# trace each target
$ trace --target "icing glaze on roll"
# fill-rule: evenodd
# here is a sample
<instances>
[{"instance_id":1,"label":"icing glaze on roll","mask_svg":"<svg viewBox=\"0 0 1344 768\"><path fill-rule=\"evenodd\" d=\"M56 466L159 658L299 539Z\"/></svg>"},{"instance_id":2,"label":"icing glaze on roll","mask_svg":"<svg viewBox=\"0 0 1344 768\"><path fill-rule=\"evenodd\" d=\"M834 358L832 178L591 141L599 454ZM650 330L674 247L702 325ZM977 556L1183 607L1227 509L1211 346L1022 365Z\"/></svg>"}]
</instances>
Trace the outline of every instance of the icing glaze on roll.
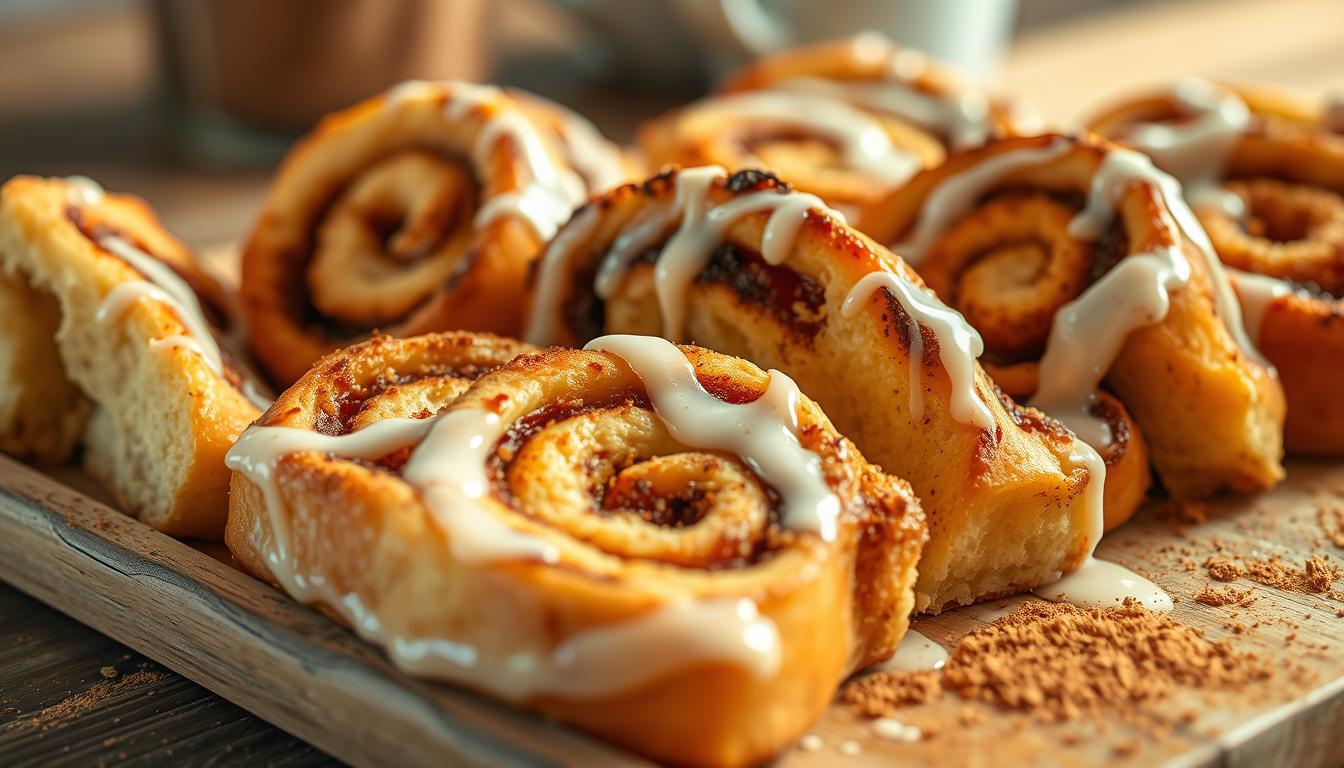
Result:
<instances>
[{"instance_id":1,"label":"icing glaze on roll","mask_svg":"<svg viewBox=\"0 0 1344 768\"><path fill-rule=\"evenodd\" d=\"M953 419L985 429L994 429L993 415L980 398L975 386L976 360L984 351L983 340L959 312L943 304L931 295L893 272L881 271L865 275L847 295L842 306L842 314L851 316L859 311L879 289L885 289L905 310L911 325L909 336L911 353L909 391L912 415L917 421L923 414L923 386L920 382L924 350L921 328L930 329L938 343L940 358L952 384L951 411Z\"/></svg>"},{"instance_id":2,"label":"icing glaze on roll","mask_svg":"<svg viewBox=\"0 0 1344 768\"><path fill-rule=\"evenodd\" d=\"M499 194L485 200L476 215L476 226L485 226L503 216L517 217L527 222L540 239L550 239L585 198L587 190L583 180L571 170L559 167L548 152L543 139L526 115L517 106L492 110L482 126L474 147L478 167L486 168L496 143L507 139L512 142L522 156L530 181L521 190ZM464 119L474 110L497 105L509 97L497 87L458 82L433 83L422 81L408 81L388 90L385 103L388 109L396 110L407 100L440 95L448 97L444 109L447 119L455 121Z\"/></svg>"},{"instance_id":3,"label":"icing glaze on roll","mask_svg":"<svg viewBox=\"0 0 1344 768\"><path fill-rule=\"evenodd\" d=\"M1135 182L1150 184L1165 204L1159 214L1169 242L1146 253L1131 254L1056 313L1038 375L1038 391L1030 403L1063 422L1095 447L1104 450L1112 443L1108 425L1090 413L1096 389L1131 331L1164 320L1170 305L1169 291L1188 285L1192 274L1182 247L1182 235L1194 243L1209 274L1218 310L1229 333L1252 359L1262 360L1244 330L1239 303L1205 233L1181 196L1181 187L1174 178L1156 169L1148 158L1132 150L1110 149L1093 176L1084 207L1069 224L1070 236L1094 241L1113 223L1119 202ZM892 248L918 266L939 235L1009 173L1039 166L1058 159L1072 149L1071 141L1061 137L1045 147L1005 152L951 178L933 190L910 235Z\"/></svg>"},{"instance_id":4,"label":"icing glaze on roll","mask_svg":"<svg viewBox=\"0 0 1344 768\"><path fill-rule=\"evenodd\" d=\"M902 183L919 170L921 163L912 154L895 146L880 123L868 114L826 96L808 92L760 91L717 97L687 109L703 114L726 114L749 121L755 131L762 125L782 126L802 129L834 142L839 148L844 161L849 167L872 175L886 184L893 185Z\"/></svg>"},{"instance_id":5,"label":"icing glaze on roll","mask_svg":"<svg viewBox=\"0 0 1344 768\"><path fill-rule=\"evenodd\" d=\"M644 383L654 410L677 440L693 448L725 451L741 457L763 480L779 492L783 506L782 520L786 528L810 531L829 541L835 537L840 502L823 477L820 458L799 443L797 410L801 395L796 384L779 370L770 370L768 388L757 400L740 404L727 403L704 390L687 358L673 343L656 336L608 335L589 342L584 349L609 352L623 358Z\"/></svg>"},{"instance_id":6,"label":"icing glaze on roll","mask_svg":"<svg viewBox=\"0 0 1344 768\"><path fill-rule=\"evenodd\" d=\"M929 60L918 51L899 48L880 34L868 32L854 37L850 50L855 61L861 63L879 63L885 75L881 80L837 80L809 77L799 77L781 82L777 87L784 90L835 97L876 112L890 114L945 135L951 147L960 148L982 144L992 131L990 100L979 90L970 88L948 92L932 92L915 87L914 82L930 68Z\"/></svg>"},{"instance_id":7,"label":"icing glaze on roll","mask_svg":"<svg viewBox=\"0 0 1344 768\"><path fill-rule=\"evenodd\" d=\"M1240 218L1245 212L1244 202L1236 195L1221 188L1218 182L1226 157L1251 122L1250 111L1244 100L1231 91L1204 80L1185 78L1174 84L1171 94L1173 101L1191 120L1181 124L1149 123L1135 125L1125 136L1125 141L1152 157L1159 165L1178 178L1185 187L1188 199L1194 204L1215 204L1235 218Z\"/></svg>"},{"instance_id":8,"label":"icing glaze on roll","mask_svg":"<svg viewBox=\"0 0 1344 768\"><path fill-rule=\"evenodd\" d=\"M221 350L195 293L188 284L169 267L119 236L107 234L96 239L98 245L124 261L142 275L146 280L124 282L113 288L98 307L95 318L100 322L108 322L119 318L133 305L143 299L159 302L171 310L188 332L152 340L151 347L168 349L179 348L195 352L212 372L224 378L225 367ZM265 409L271 402L246 375L239 391L257 406ZM90 190L86 187L79 192L86 200Z\"/></svg>"},{"instance_id":9,"label":"icing glaze on roll","mask_svg":"<svg viewBox=\"0 0 1344 768\"><path fill-rule=\"evenodd\" d=\"M322 602L339 611L367 638L381 641L404 669L467 681L512 698L556 692L574 696L599 696L623 690L683 665L712 661L731 663L759 677L774 674L781 660L777 627L748 599L704 600L672 599L634 620L576 632L546 657L533 654L515 664L487 668L476 663L475 649L465 644L431 638L387 637L376 616L351 595L337 594L322 581L309 578L295 568L275 475L280 459L294 453L319 452L349 459L374 460L414 445L401 477L419 492L433 522L447 534L454 556L466 560L528 559L555 563L560 552L545 536L518 530L475 506L490 492L485 463L509 428L496 413L476 408L461 408L430 419L387 418L345 435L326 435L305 429L253 425L229 452L226 464L261 488L272 533L265 556L270 572L296 599ZM611 336L595 339L588 347L620 357L643 382L654 411L677 441L696 449L736 454L780 495L784 527L834 539L841 502L825 480L819 456L803 447L798 438L798 389L787 376L772 370L766 392L750 403L728 403L706 392L684 354L670 342L657 337Z\"/></svg>"},{"instance_id":10,"label":"icing glaze on roll","mask_svg":"<svg viewBox=\"0 0 1344 768\"><path fill-rule=\"evenodd\" d=\"M612 244L599 267L594 283L595 295L605 300L613 296L636 258L667 238L655 265L655 287L662 319L662 336L679 340L684 332L685 294L732 223L752 213L769 213L762 237L761 256L768 265L785 264L805 217L818 214L843 221L843 217L813 195L769 189L745 194L715 205L708 196L715 183L727 175L721 167L709 166L680 170L675 177L675 195L672 205L652 208L628 226ZM938 341L941 361L953 383L953 418L981 428L993 428L993 418L974 388L975 359L983 349L983 342L961 315L895 273L878 273L861 282L846 299L847 312L857 312L864 299L884 286L916 325L929 329ZM559 326L566 265L572 250L590 238L598 219L595 211L582 211L549 246L539 264L538 286L525 338L534 344L550 344L552 329ZM910 394L916 419L922 411L922 387L912 385ZM911 333L915 359L921 354L922 333ZM912 383L918 379L918 363L911 368ZM666 232L675 225L675 230L669 238Z\"/></svg>"}]
</instances>

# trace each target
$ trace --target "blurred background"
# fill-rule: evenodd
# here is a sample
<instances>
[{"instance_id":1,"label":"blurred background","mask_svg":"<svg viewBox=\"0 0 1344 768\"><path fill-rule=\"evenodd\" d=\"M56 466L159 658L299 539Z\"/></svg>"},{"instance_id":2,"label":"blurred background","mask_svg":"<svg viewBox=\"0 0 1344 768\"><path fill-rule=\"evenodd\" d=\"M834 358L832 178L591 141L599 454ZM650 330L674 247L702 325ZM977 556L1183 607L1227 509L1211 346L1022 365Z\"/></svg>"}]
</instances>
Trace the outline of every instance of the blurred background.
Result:
<instances>
[{"instance_id":1,"label":"blurred background","mask_svg":"<svg viewBox=\"0 0 1344 768\"><path fill-rule=\"evenodd\" d=\"M243 238L278 156L319 116L407 78L465 78L520 86L574 106L615 138L627 139L635 122L702 93L719 77L757 52L871 29L954 62L995 87L1036 106L1048 123L1064 125L1119 92L1186 74L1273 84L1311 94L1344 89L1344 3L1339 0L1166 0L1162 2L1082 0L456 0L0 0L0 179L18 173L90 175L116 190L138 192L158 208L169 227L200 248Z\"/></svg>"}]
</instances>

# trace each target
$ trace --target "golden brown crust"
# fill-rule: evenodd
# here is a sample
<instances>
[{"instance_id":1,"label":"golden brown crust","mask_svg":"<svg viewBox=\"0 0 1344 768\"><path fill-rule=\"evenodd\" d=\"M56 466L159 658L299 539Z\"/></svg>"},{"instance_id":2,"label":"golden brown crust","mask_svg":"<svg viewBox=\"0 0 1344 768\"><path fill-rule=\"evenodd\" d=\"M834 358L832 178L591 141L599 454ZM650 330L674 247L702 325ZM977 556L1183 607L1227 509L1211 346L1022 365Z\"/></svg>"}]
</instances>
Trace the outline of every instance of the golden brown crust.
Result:
<instances>
[{"instance_id":1,"label":"golden brown crust","mask_svg":"<svg viewBox=\"0 0 1344 768\"><path fill-rule=\"evenodd\" d=\"M915 561L924 538L924 521L909 486L869 466L806 397L798 405L800 442L821 457L824 476L843 504L834 540L781 526L777 498L737 457L685 447L653 416L641 381L620 357L604 353L556 349L524 355L480 377L445 409L444 415L488 408L510 427L487 455L489 491L471 510L555 546L555 559L474 559L432 516L422 495L399 475L405 452L358 463L315 452L289 454L275 468L281 508L268 511L258 487L241 474L235 476L228 544L245 569L275 581L266 554L274 544L273 514L283 515L292 563L310 577L319 575L332 596L354 596L391 633L451 640L475 648L484 667L510 656L548 655L588 631L636 622L670 600L750 599L778 631L782 658L778 670L762 678L724 661L702 660L601 695L567 695L562 691L508 694L501 679L475 680L445 671L430 672L505 696L659 760L688 765L749 765L767 758L801 733L828 705L840 680L852 670L890 654L907 626ZM349 412L340 393L376 389L382 417L426 417L423 401L377 385L374 375L446 377L454 389L465 382L464 373L503 360L520 346L496 339L456 334L368 342L329 356L280 397L262 424L326 430L334 414ZM683 346L704 388L733 402L758 398L769 379L744 361ZM347 622L350 599L315 601Z\"/></svg>"},{"instance_id":2,"label":"golden brown crust","mask_svg":"<svg viewBox=\"0 0 1344 768\"><path fill-rule=\"evenodd\" d=\"M1339 350L1344 350L1344 325L1338 321L1344 310L1344 137L1328 121L1323 104L1300 100L1275 89L1222 84L1218 87L1240 99L1249 110L1249 122L1221 157L1208 158L1213 165L1201 171L1218 187L1237 196L1245 204L1245 217L1233 217L1221 205L1196 201L1194 207L1222 261L1235 269L1291 281L1280 297L1271 299L1242 288L1243 300L1260 306L1247 320L1259 318L1258 347L1277 369L1288 400L1284 445L1292 452L1331 455L1344 453L1344 412L1335 406L1337 384L1341 374ZM1139 124L1177 123L1191 118L1169 90L1118 101L1090 121L1092 129L1123 142Z\"/></svg>"},{"instance_id":3,"label":"golden brown crust","mask_svg":"<svg viewBox=\"0 0 1344 768\"><path fill-rule=\"evenodd\" d=\"M1153 184L1132 184L1118 202L1115 222L1092 243L1069 234L1068 223L1083 206L1094 177L1114 145L1092 137L1043 136L1005 139L957 155L940 168L922 173L880 205L882 225L871 232L880 241L898 244L908 237L933 191L946 180L1011 152L1066 146L1062 154L1003 174L970 211L943 231L927 251L919 269L942 298L980 322L990 374L1014 396L1026 397L1036 390L1036 364L1058 308L1077 297L1127 256L1150 252L1168 242L1171 217ZM1139 453L1145 439L1155 470L1169 491L1179 497L1201 497L1224 487L1246 492L1270 487L1281 478L1283 393L1270 372L1240 349L1218 312L1211 276L1196 245L1182 235L1179 246L1193 274L1190 284L1171 292L1170 309L1161 321L1130 332L1104 379L1113 393L1139 427L1131 446ZM1133 461L1121 480L1129 489L1112 488L1112 498L1141 499L1145 479ZM1110 520L1128 517L1133 508L1111 511Z\"/></svg>"},{"instance_id":4,"label":"golden brown crust","mask_svg":"<svg viewBox=\"0 0 1344 768\"><path fill-rule=\"evenodd\" d=\"M398 336L457 328L516 334L523 275L548 233L534 229L523 217L506 213L480 219L484 206L500 203L534 185L527 152L553 164L575 194L599 181L585 178L562 131L565 120L579 119L557 106L533 97L458 83L435 85L413 83L324 118L291 152L282 165L243 255L242 293L253 346L271 376L281 384L291 383L321 356L376 329ZM529 149L510 137L507 126L518 124L535 133L539 146ZM591 142L621 162L619 152L598 135Z\"/></svg>"},{"instance_id":5,"label":"golden brown crust","mask_svg":"<svg viewBox=\"0 0 1344 768\"><path fill-rule=\"evenodd\" d=\"M1060 424L1000 397L990 379L973 364L976 396L991 412L996 426L990 432L954 419L949 410L952 388L932 331L921 326L922 363L916 374L926 406L919 413L910 397L911 324L901 305L882 289L854 317L843 317L843 301L865 275L889 270L918 286L923 283L902 261L854 229L816 211L806 214L783 264L765 265L760 255L767 211L745 216L733 223L686 294L686 336L700 344L787 372L876 463L910 481L924 502L932 537L921 558L916 607L924 612L1034 587L1079 564L1089 550L1087 515L1083 498L1088 475L1069 461L1073 438ZM675 198L678 172L670 170L639 185L626 185L598 198L563 231L592 225L573 251L546 255L538 270L559 269L561 316L536 325L553 332L550 343L578 344L603 333L662 333L652 282L653 263L640 259L605 301L595 295L592 279L612 243ZM757 192L775 193L788 188L768 173L743 171L715 182L708 196L712 205ZM1031 542L1023 547L996 549L995 539ZM647 251L657 255L670 233L663 233ZM542 312L535 283L529 313Z\"/></svg>"},{"instance_id":6,"label":"golden brown crust","mask_svg":"<svg viewBox=\"0 0 1344 768\"><path fill-rule=\"evenodd\" d=\"M209 320L223 320L221 290L200 270L185 247L164 230L148 207L139 198L85 192L89 185L64 180L15 177L0 192L0 254L5 270L57 315L25 337L17 327L5 342L43 348L48 365L4 372L15 379L0 386L7 394L42 385L46 394L32 406L61 416L70 430L61 447L45 458L66 459L75 442L83 442L87 467L106 482L124 510L171 534L217 538L223 531L229 475L222 461L225 450L259 411L240 393L241 375L226 356L219 374L190 346L153 346L153 341L192 335L191 331L174 309L158 300L141 299L124 305L115 316L99 317L99 310L116 287L147 282L137 268L101 244L104 237L115 236L168 266L194 291ZM60 385L34 384L33 377Z\"/></svg>"}]
</instances>

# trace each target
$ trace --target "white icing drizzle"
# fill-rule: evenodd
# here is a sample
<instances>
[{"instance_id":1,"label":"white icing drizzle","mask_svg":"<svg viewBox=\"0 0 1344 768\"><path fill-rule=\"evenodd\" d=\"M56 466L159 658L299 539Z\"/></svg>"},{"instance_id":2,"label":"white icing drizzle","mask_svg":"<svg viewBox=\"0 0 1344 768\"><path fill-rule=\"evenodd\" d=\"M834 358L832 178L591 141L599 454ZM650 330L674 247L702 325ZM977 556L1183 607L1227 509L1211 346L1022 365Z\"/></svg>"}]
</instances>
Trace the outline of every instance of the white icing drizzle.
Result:
<instances>
[{"instance_id":1,"label":"white icing drizzle","mask_svg":"<svg viewBox=\"0 0 1344 768\"><path fill-rule=\"evenodd\" d=\"M187 349L197 354L211 371L224 378L224 366L221 350L195 293L188 284L169 267L117 235L103 235L96 240L98 245L127 263L143 276L145 280L128 281L115 286L99 305L95 317L98 322L109 322L120 317L134 304L143 299L159 302L169 308L177 317L187 332L149 341L150 347L158 349ZM259 408L267 408L271 401L243 375L244 385L239 391ZM81 199L88 199L82 192Z\"/></svg>"},{"instance_id":2,"label":"white icing drizzle","mask_svg":"<svg viewBox=\"0 0 1344 768\"><path fill-rule=\"evenodd\" d=\"M346 435L332 436L286 427L251 426L228 453L225 464L261 488L272 535L265 559L272 574L296 600L325 603L345 616L363 637L382 644L399 666L410 671L467 682L512 698L550 693L582 697L611 694L693 663L725 660L763 678L778 671L781 653L777 628L750 599L672 600L635 619L573 634L548 655L517 654L500 663L489 663L471 645L446 639L401 636L391 631L352 594L338 594L321 578L303 574L293 561L275 470L282 456L309 451L368 461L418 442L401 474L419 493L434 522L448 534L454 557L469 561L527 558L555 563L559 549L544 537L517 530L479 506L489 487L484 464L507 428L496 413L464 407L429 420L387 419ZM621 356L644 383L654 410L675 438L693 448L728 451L738 455L782 496L784 526L834 539L841 503L824 478L820 457L802 447L798 437L798 388L787 376L772 370L766 392L753 403L727 404L703 390L686 356L670 342L654 337L610 336L594 340L588 347Z\"/></svg>"},{"instance_id":3,"label":"white icing drizzle","mask_svg":"<svg viewBox=\"0 0 1344 768\"><path fill-rule=\"evenodd\" d=\"M777 87L787 90L832 96L873 111L891 114L942 134L953 148L964 148L981 144L988 138L992 128L990 101L984 91L968 87L945 93L932 93L915 87L913 82L928 71L930 64L926 56L915 50L901 48L882 35L874 32L864 32L852 39L849 53L858 65L880 64L885 70L883 80L833 80L824 78L802 77L784 81Z\"/></svg>"},{"instance_id":4,"label":"white icing drizzle","mask_svg":"<svg viewBox=\"0 0 1344 768\"><path fill-rule=\"evenodd\" d=\"M1149 183L1165 203L1161 224L1170 236L1170 244L1148 253L1129 255L1077 298L1061 307L1054 319L1038 377L1038 391L1030 403L1064 423L1093 446L1105 450L1112 442L1108 424L1090 414L1097 387L1131 332L1164 319L1170 307L1169 291L1189 284L1191 269L1181 248L1182 234L1198 248L1213 286L1217 308L1234 340L1254 361L1264 362L1245 333L1239 306L1205 232L1181 197L1181 187L1174 178L1156 169L1148 158L1132 150L1109 150L1092 179L1085 207L1070 223L1069 234L1080 239L1096 239L1112 224L1120 201L1134 182ZM1001 153L960 174L950 177L932 191L908 239L892 248L918 265L938 236L1009 172L1054 161L1072 148L1072 141L1061 138L1044 147Z\"/></svg>"},{"instance_id":5,"label":"white icing drizzle","mask_svg":"<svg viewBox=\"0 0 1344 768\"><path fill-rule=\"evenodd\" d=\"M995 425L993 414L981 399L976 388L976 361L984 349L982 338L965 320L960 313L942 303L927 291L916 286L893 272L884 269L864 276L848 293L842 305L842 315L849 318L866 306L877 291L883 289L900 304L910 321L909 393L912 416L916 421L922 419L924 410L922 375L924 350L921 328L929 328L938 343L940 359L951 383L951 414L955 420L984 429L993 429Z\"/></svg>"},{"instance_id":6,"label":"white icing drizzle","mask_svg":"<svg viewBox=\"0 0 1344 768\"><path fill-rule=\"evenodd\" d=\"M949 654L943 647L926 636L910 628L902 638L891 658L874 666L872 672L904 671L909 672L938 670L943 668L949 658Z\"/></svg>"},{"instance_id":7,"label":"white icing drizzle","mask_svg":"<svg viewBox=\"0 0 1344 768\"><path fill-rule=\"evenodd\" d=\"M847 167L870 175L890 186L900 185L920 169L921 163L914 155L895 146L881 124L868 114L825 96L795 91L757 91L717 97L688 108L691 113L720 113L742 118L756 131L762 123L801 128L830 140L838 145Z\"/></svg>"},{"instance_id":8,"label":"white icing drizzle","mask_svg":"<svg viewBox=\"0 0 1344 768\"><path fill-rule=\"evenodd\" d=\"M1245 102L1235 93L1207 81L1184 77L1173 85L1171 97L1185 114L1195 119L1185 123L1145 123L1134 126L1123 139L1153 158L1164 170L1180 179L1189 200L1196 205L1216 205L1236 219L1245 215L1244 201L1235 194L1221 188L1219 182L1225 159L1250 124L1252 115Z\"/></svg>"},{"instance_id":9,"label":"white icing drizzle","mask_svg":"<svg viewBox=\"0 0 1344 768\"><path fill-rule=\"evenodd\" d=\"M476 226L484 226L503 216L518 217L527 223L541 240L549 240L585 198L588 190L582 178L571 169L555 164L536 127L520 108L498 109L482 126L474 147L475 161L479 167L486 168L497 143L507 138L519 149L530 180L522 189L495 195L484 201L475 216ZM430 83L423 81L407 81L387 91L386 107L395 110L410 100L442 95L448 97L444 109L446 120L461 121L474 109L496 103L508 97L498 87L461 82Z\"/></svg>"},{"instance_id":10,"label":"white icing drizzle","mask_svg":"<svg viewBox=\"0 0 1344 768\"><path fill-rule=\"evenodd\" d=\"M723 401L703 389L689 360L674 344L657 336L611 335L592 340L584 349L610 352L624 359L644 384L653 408L675 439L694 448L726 451L741 457L751 469L780 494L782 501L781 519L786 528L811 531L828 541L836 537L840 501L825 479L820 457L800 444L797 411L801 396L796 384L782 372L771 369L766 392L753 402L736 404Z\"/></svg>"},{"instance_id":11,"label":"white icing drizzle","mask_svg":"<svg viewBox=\"0 0 1344 768\"><path fill-rule=\"evenodd\" d=\"M1070 140L1062 137L1056 139L1046 146L998 153L975 166L944 180L930 193L914 225L906 239L891 246L892 250L913 266L919 266L938 237L958 218L968 211L983 194L988 191L1005 175L1021 169L1035 167L1052 161L1068 153L1074 145Z\"/></svg>"},{"instance_id":12,"label":"white icing drizzle","mask_svg":"<svg viewBox=\"0 0 1344 768\"><path fill-rule=\"evenodd\" d=\"M662 336L676 340L683 338L686 293L695 276L703 269L715 246L722 242L726 229L739 219L754 213L770 213L762 238L761 256L768 264L779 265L786 259L808 212L844 220L814 195L797 192L784 193L769 189L742 195L719 205L712 205L708 195L714 183L725 176L723 168L709 166L680 170L676 177L673 204L650 209L622 232L612 244L598 270L594 285L595 294L606 301L616 293L633 260L650 247L680 218L680 223L663 248L655 266L655 285L662 321ZM526 338L548 341L547 323L559 323L561 281L571 250L587 238L581 234L594 225L582 222L575 235L562 234L543 254L539 288Z\"/></svg>"},{"instance_id":13,"label":"white icing drizzle","mask_svg":"<svg viewBox=\"0 0 1344 768\"><path fill-rule=\"evenodd\" d=\"M564 292L568 286L568 262L571 255L594 235L600 222L600 212L594 205L579 211L547 245L537 263L537 281L523 338L539 346L547 346L556 343L561 318L560 313L566 297Z\"/></svg>"},{"instance_id":14,"label":"white icing drizzle","mask_svg":"<svg viewBox=\"0 0 1344 768\"><path fill-rule=\"evenodd\" d=\"M1173 602L1169 595L1154 583L1121 565L1111 562L1089 557L1082 567L1051 584L1037 589L1034 594L1050 601L1065 602L1084 608L1097 608L1114 606L1123 602L1125 598L1132 598L1151 611L1167 612L1173 609Z\"/></svg>"},{"instance_id":15,"label":"white icing drizzle","mask_svg":"<svg viewBox=\"0 0 1344 768\"><path fill-rule=\"evenodd\" d=\"M1303 292L1290 282L1279 278L1227 268L1227 273L1233 285L1239 300L1244 318L1246 330L1252 341L1258 344L1265 313L1278 299Z\"/></svg>"}]
</instances>

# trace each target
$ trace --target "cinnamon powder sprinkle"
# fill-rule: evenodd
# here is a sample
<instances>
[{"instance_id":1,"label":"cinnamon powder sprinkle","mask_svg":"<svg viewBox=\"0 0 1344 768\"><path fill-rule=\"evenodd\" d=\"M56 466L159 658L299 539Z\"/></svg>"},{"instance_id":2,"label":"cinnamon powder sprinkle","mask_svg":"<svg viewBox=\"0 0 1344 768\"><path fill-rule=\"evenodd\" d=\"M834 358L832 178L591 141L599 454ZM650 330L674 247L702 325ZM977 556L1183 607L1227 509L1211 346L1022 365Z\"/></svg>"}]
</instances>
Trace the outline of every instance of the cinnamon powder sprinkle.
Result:
<instances>
[{"instance_id":1,"label":"cinnamon powder sprinkle","mask_svg":"<svg viewBox=\"0 0 1344 768\"><path fill-rule=\"evenodd\" d=\"M1256 598L1252 589L1238 590L1232 587L1217 588L1207 586L1193 598L1198 602L1209 606L1220 607L1231 605L1246 607L1255 602Z\"/></svg>"},{"instance_id":2,"label":"cinnamon powder sprinkle","mask_svg":"<svg viewBox=\"0 0 1344 768\"><path fill-rule=\"evenodd\" d=\"M1337 548L1344 548L1344 507L1334 506L1330 507L1320 506L1317 511L1317 522L1327 541Z\"/></svg>"},{"instance_id":3,"label":"cinnamon powder sprinkle","mask_svg":"<svg viewBox=\"0 0 1344 768\"><path fill-rule=\"evenodd\" d=\"M1224 582L1231 582L1241 577L1243 570L1237 563L1229 558L1220 556L1212 556L1205 561L1204 565L1212 579Z\"/></svg>"},{"instance_id":4,"label":"cinnamon powder sprinkle","mask_svg":"<svg viewBox=\"0 0 1344 768\"><path fill-rule=\"evenodd\" d=\"M1273 667L1254 653L1237 652L1228 641L1210 642L1200 632L1128 599L1120 606L1084 609L1065 604L1028 602L1011 614L965 636L942 670L940 689L968 699L1026 712L1047 723L1117 715L1132 722L1152 720L1144 706L1165 698L1181 687L1212 689L1236 688L1273 676ZM841 698L867 717L889 716L901 704L922 701L910 691L938 691L922 678L936 673L884 672L859 679L846 688Z\"/></svg>"},{"instance_id":5,"label":"cinnamon powder sprinkle","mask_svg":"<svg viewBox=\"0 0 1344 768\"><path fill-rule=\"evenodd\" d=\"M1246 576L1255 581L1281 590L1316 594L1330 592L1333 582L1341 576L1341 568L1319 555L1313 555L1304 564L1300 570L1288 565L1278 556L1261 560L1250 560L1246 562Z\"/></svg>"}]
</instances>

